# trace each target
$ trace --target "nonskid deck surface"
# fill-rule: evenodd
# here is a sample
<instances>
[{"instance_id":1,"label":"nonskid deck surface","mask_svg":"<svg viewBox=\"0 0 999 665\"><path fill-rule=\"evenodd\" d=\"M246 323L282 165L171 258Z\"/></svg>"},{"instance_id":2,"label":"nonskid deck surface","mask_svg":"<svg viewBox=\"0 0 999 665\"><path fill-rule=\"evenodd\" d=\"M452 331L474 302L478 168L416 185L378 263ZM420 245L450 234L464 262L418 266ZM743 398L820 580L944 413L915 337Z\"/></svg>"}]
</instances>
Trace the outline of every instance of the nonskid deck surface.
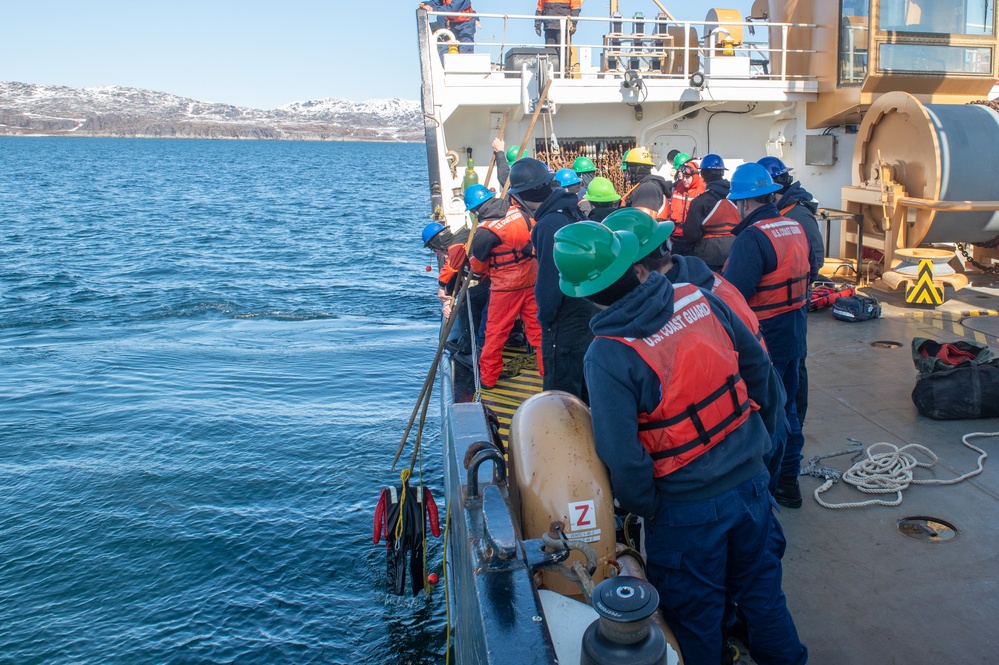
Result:
<instances>
[{"instance_id":1,"label":"nonskid deck surface","mask_svg":"<svg viewBox=\"0 0 999 665\"><path fill-rule=\"evenodd\" d=\"M528 355L523 348L507 346L503 351L504 367L515 367L518 371L515 376L500 378L492 389L482 391L480 400L495 413L499 422L499 431L504 443L508 442L509 426L514 413L523 401L542 390L542 378L537 370L529 367L519 367L524 364L536 366L533 354Z\"/></svg>"},{"instance_id":2,"label":"nonskid deck surface","mask_svg":"<svg viewBox=\"0 0 999 665\"><path fill-rule=\"evenodd\" d=\"M812 496L822 480L806 476L799 478L805 501L801 510L784 509L780 517L789 544L784 561L784 588L802 640L809 646L811 663L863 664L948 662L971 663L994 662L999 643L995 625L999 596L999 438L972 440L990 454L982 474L951 486L912 486L903 492L902 505L831 510L820 506ZM935 312L902 307L902 294L862 289L883 301L884 317L856 324L837 321L826 311L809 314L809 408L805 425L805 462L812 456L847 450L851 438L868 445L884 441L900 447L915 442L931 448L941 459L936 468L915 470L915 478L954 478L976 468L977 454L960 443L964 433L999 431L999 419L935 421L918 414L910 396L918 376L911 359L911 340L918 335L942 341L973 340L999 350L995 329L999 290L986 285L948 294L949 300ZM939 518L955 526L958 535L945 543L912 539L897 529L899 519L915 516ZM841 482L821 496L830 504L872 498ZM822 461L841 471L851 466L849 455ZM899 342L899 349L871 345L883 341Z\"/></svg>"}]
</instances>

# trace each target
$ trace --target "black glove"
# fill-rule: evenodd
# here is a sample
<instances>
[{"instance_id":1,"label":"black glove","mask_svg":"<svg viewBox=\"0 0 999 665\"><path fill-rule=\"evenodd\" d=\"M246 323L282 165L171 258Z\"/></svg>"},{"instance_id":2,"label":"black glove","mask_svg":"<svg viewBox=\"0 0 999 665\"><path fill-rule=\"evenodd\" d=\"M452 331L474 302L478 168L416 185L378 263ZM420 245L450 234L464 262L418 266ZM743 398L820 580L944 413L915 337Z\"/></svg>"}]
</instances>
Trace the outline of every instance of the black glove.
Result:
<instances>
[{"instance_id":1,"label":"black glove","mask_svg":"<svg viewBox=\"0 0 999 665\"><path fill-rule=\"evenodd\" d=\"M535 30L537 35L540 36L542 35L542 22L540 21L536 21L535 24Z\"/></svg>"}]
</instances>

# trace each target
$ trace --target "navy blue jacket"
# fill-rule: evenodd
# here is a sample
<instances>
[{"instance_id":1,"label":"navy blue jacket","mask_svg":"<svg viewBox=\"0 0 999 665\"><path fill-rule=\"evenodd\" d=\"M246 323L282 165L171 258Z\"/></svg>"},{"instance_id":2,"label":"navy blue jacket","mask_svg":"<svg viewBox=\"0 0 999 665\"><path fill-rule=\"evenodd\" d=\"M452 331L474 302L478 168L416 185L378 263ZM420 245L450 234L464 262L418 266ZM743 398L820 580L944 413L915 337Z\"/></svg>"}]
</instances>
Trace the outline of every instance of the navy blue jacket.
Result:
<instances>
[{"instance_id":1,"label":"navy blue jacket","mask_svg":"<svg viewBox=\"0 0 999 665\"><path fill-rule=\"evenodd\" d=\"M432 11L449 12L462 12L468 10L475 10L472 6L471 0L422 0L422 4L428 5ZM465 22L453 23L453 17L447 17L448 27L457 27L464 28L466 23L471 24L473 31L475 19Z\"/></svg>"},{"instance_id":2,"label":"navy blue jacket","mask_svg":"<svg viewBox=\"0 0 999 665\"><path fill-rule=\"evenodd\" d=\"M736 235L723 276L737 288L749 302L755 293L763 275L774 271L777 267L777 257L773 246L763 231L750 227L758 221L780 217L779 211L775 204L767 204L756 209L741 222L732 232ZM761 326L770 355L774 363L783 363L807 356L807 307L803 307L761 321ZM810 272L815 272L814 255L809 254Z\"/></svg>"},{"instance_id":3,"label":"navy blue jacket","mask_svg":"<svg viewBox=\"0 0 999 665\"><path fill-rule=\"evenodd\" d=\"M553 246L555 233L565 225L586 219L577 207L576 195L568 192L564 188L557 187L533 214L536 222L531 234L532 242L538 262L538 269L535 291L539 322L543 328L549 328L558 316L566 316L572 314L589 317L594 311L594 306L584 299L565 296L560 289L558 270L554 262Z\"/></svg>"},{"instance_id":4,"label":"navy blue jacket","mask_svg":"<svg viewBox=\"0 0 999 665\"><path fill-rule=\"evenodd\" d=\"M609 469L615 497L624 509L644 517L653 517L661 500L697 501L715 497L756 476L765 469L765 457L771 450L771 440L759 412L753 412L745 423L718 444L687 465L660 479L653 476L653 461L638 439L638 413L652 413L661 399L661 385L657 373L628 345L601 336L647 337L661 328L670 320L674 310L674 292L672 284L659 273L653 273L646 281L592 319L591 328L596 336L585 356L584 367L590 398L597 454ZM766 410L772 410L771 369L769 358L754 336L720 299L709 293L703 293L706 301L732 339L739 356L739 372L747 386L749 397Z\"/></svg>"},{"instance_id":5,"label":"navy blue jacket","mask_svg":"<svg viewBox=\"0 0 999 665\"><path fill-rule=\"evenodd\" d=\"M804 189L799 181L794 181L780 197L776 205L781 210L788 206L797 204L783 215L801 223L809 242L815 263L814 271L810 276L811 281L818 280L818 270L824 265L825 249L824 241L815 216L818 208L811 193Z\"/></svg>"},{"instance_id":6,"label":"navy blue jacket","mask_svg":"<svg viewBox=\"0 0 999 665\"><path fill-rule=\"evenodd\" d=\"M494 151L494 157L498 182L501 191L506 184L510 173L510 166L508 162L504 151Z\"/></svg>"}]
</instances>

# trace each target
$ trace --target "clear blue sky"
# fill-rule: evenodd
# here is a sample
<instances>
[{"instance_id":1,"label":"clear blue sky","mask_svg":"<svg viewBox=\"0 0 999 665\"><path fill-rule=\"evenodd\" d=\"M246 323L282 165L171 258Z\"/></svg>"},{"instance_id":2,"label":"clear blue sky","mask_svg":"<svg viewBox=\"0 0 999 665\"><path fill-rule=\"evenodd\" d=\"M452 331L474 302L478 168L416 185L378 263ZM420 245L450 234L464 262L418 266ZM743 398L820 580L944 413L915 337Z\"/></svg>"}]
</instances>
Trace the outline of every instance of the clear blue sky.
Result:
<instances>
[{"instance_id":1,"label":"clear blue sky","mask_svg":"<svg viewBox=\"0 0 999 665\"><path fill-rule=\"evenodd\" d=\"M415 1L401 0L274 0L267 2L252 0L173 0L166 2L95 0L88 2L58 0L42 3L5 1L0 6L3 27L0 39L0 80L70 86L121 85L151 89L201 100L269 109L292 101L336 97L359 101L375 98L419 99L419 69L415 30ZM680 20L703 20L710 6L731 7L747 14L752 0L714 3L660 0ZM473 0L477 12L532 14L537 3L530 0ZM659 11L652 0L620 0L622 11L627 17L639 10L651 18ZM584 0L584 16L607 16L608 0ZM535 40L532 31L516 39Z\"/></svg>"}]
</instances>

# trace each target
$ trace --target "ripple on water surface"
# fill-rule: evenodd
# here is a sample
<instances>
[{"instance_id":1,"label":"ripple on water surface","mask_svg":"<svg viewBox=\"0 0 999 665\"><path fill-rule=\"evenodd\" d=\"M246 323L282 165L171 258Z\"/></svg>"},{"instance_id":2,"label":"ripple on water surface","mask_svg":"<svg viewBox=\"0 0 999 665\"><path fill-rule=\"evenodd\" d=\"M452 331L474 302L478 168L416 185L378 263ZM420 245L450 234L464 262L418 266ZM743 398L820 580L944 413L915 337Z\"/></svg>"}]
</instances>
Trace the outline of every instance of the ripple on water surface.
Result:
<instances>
[{"instance_id":1,"label":"ripple on water surface","mask_svg":"<svg viewBox=\"0 0 999 665\"><path fill-rule=\"evenodd\" d=\"M410 145L0 138L0 367L0 489L0 659L14 662L145 663L187 662L306 663L436 663L443 652L443 598L390 598L383 593L384 553L370 542L372 511L394 449L430 362L435 334L434 282L418 240L426 213L423 147ZM428 476L439 477L439 459L424 459ZM436 414L428 427L430 451L439 428ZM431 543L431 561L440 561L440 543Z\"/></svg>"}]
</instances>

